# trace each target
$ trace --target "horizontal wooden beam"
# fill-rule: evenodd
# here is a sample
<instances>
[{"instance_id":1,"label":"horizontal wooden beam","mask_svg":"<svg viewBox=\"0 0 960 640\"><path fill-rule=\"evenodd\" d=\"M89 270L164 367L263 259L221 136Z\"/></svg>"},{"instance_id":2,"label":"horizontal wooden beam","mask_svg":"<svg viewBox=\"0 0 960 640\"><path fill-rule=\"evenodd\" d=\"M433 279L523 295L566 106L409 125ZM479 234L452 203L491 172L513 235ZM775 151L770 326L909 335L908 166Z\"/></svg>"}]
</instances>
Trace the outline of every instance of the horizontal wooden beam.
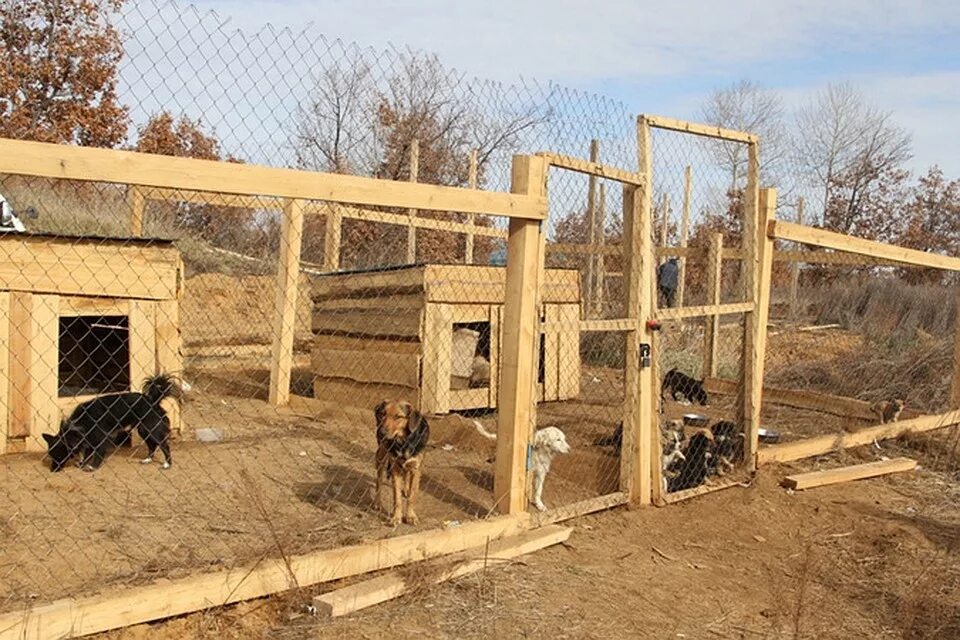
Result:
<instances>
[{"instance_id":1,"label":"horizontal wooden beam","mask_svg":"<svg viewBox=\"0 0 960 640\"><path fill-rule=\"evenodd\" d=\"M658 309L657 314L657 318L661 320L688 318L733 314L752 312L754 308L753 302L743 302L739 303L729 303L717 305L707 305L684 307Z\"/></svg>"},{"instance_id":2,"label":"horizontal wooden beam","mask_svg":"<svg viewBox=\"0 0 960 640\"><path fill-rule=\"evenodd\" d=\"M741 481L730 478L692 488L665 494L660 501L656 502L657 506L663 506L680 502L699 496L741 485Z\"/></svg>"},{"instance_id":3,"label":"horizontal wooden beam","mask_svg":"<svg viewBox=\"0 0 960 640\"><path fill-rule=\"evenodd\" d=\"M540 152L536 155L544 158L551 166L560 168L636 186L642 186L646 183L643 174L628 171L599 163L550 152Z\"/></svg>"},{"instance_id":4,"label":"horizontal wooden beam","mask_svg":"<svg viewBox=\"0 0 960 640\"><path fill-rule=\"evenodd\" d=\"M955 271L960 271L960 258L935 254L854 237L830 231L774 219L768 225L767 233L769 237L819 246L845 252L860 254L910 265Z\"/></svg>"},{"instance_id":5,"label":"horizontal wooden beam","mask_svg":"<svg viewBox=\"0 0 960 640\"><path fill-rule=\"evenodd\" d=\"M746 143L754 143L758 141L758 136L749 133L727 129L712 125L695 123L667 117L648 115L643 115L639 118L644 118L651 127L687 133L710 138Z\"/></svg>"},{"instance_id":6,"label":"horizontal wooden beam","mask_svg":"<svg viewBox=\"0 0 960 640\"><path fill-rule=\"evenodd\" d=\"M428 559L484 545L489 541L516 534L529 528L530 518L526 512L459 525L454 528L427 531L383 539L368 543L289 557L289 564L280 558L257 561L254 565L201 574L175 580L163 579L145 586L115 588L94 596L69 598L0 615L0 640L37 640L88 635L287 591L293 583L303 587Z\"/></svg>"},{"instance_id":7,"label":"horizontal wooden beam","mask_svg":"<svg viewBox=\"0 0 960 640\"><path fill-rule=\"evenodd\" d=\"M572 532L572 528L553 525L522 533L448 557L444 557L425 566L423 574L429 583L436 584L462 577L488 567L502 566L515 558L567 540ZM337 617L349 614L401 596L417 586L413 584L400 572L396 571L315 597L314 602L318 614L328 617Z\"/></svg>"},{"instance_id":8,"label":"horizontal wooden beam","mask_svg":"<svg viewBox=\"0 0 960 640\"><path fill-rule=\"evenodd\" d=\"M791 475L784 478L781 483L786 488L794 490L800 490L863 479L916 469L917 464L916 460L901 457L892 459L831 469Z\"/></svg>"},{"instance_id":9,"label":"horizontal wooden beam","mask_svg":"<svg viewBox=\"0 0 960 640\"><path fill-rule=\"evenodd\" d=\"M497 228L440 219L425 218L420 216L411 216L407 214L398 214L374 211L350 207L341 207L342 217L409 227L445 231L455 233L480 235L498 238L507 238L507 231Z\"/></svg>"},{"instance_id":10,"label":"horizontal wooden beam","mask_svg":"<svg viewBox=\"0 0 960 640\"><path fill-rule=\"evenodd\" d=\"M577 517L609 509L629 503L629 496L623 492L615 492L606 495L590 498L560 507L541 513L533 514L532 519L533 526L541 526L565 521Z\"/></svg>"},{"instance_id":11,"label":"horizontal wooden beam","mask_svg":"<svg viewBox=\"0 0 960 640\"><path fill-rule=\"evenodd\" d=\"M497 215L515 218L542 220L547 216L546 197L486 191L263 166L139 153L135 152L4 139L0 139L0 174L27 175L61 179L101 182L241 195L330 201L370 206L383 206Z\"/></svg>"},{"instance_id":12,"label":"horizontal wooden beam","mask_svg":"<svg viewBox=\"0 0 960 640\"><path fill-rule=\"evenodd\" d=\"M871 266L889 266L893 265L909 267L914 265L907 265L894 261L861 254L835 251L787 250L774 252L774 261L781 262L830 265Z\"/></svg>"},{"instance_id":13,"label":"horizontal wooden beam","mask_svg":"<svg viewBox=\"0 0 960 640\"><path fill-rule=\"evenodd\" d=\"M835 451L868 444L881 440L895 438L908 433L920 433L960 424L960 409L944 413L926 416L860 429L851 433L838 433L781 444L762 447L757 454L757 465L775 462L786 462L829 453Z\"/></svg>"},{"instance_id":14,"label":"horizontal wooden beam","mask_svg":"<svg viewBox=\"0 0 960 640\"><path fill-rule=\"evenodd\" d=\"M626 318L624 319L607 319L585 320L581 321L578 325L580 332L608 332L631 331L639 329L639 320L635 318Z\"/></svg>"}]
</instances>

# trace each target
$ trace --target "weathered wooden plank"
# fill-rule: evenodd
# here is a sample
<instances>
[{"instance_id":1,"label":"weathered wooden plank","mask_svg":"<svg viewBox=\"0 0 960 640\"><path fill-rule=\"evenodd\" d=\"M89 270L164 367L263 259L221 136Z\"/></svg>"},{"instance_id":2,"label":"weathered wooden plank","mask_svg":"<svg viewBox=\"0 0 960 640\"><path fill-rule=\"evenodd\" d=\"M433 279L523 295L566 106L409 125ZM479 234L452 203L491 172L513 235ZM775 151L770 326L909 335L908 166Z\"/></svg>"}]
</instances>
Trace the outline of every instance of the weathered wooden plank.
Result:
<instances>
[{"instance_id":1,"label":"weathered wooden plank","mask_svg":"<svg viewBox=\"0 0 960 640\"><path fill-rule=\"evenodd\" d=\"M26 450L31 451L44 451L48 448L41 435L45 433L53 434L59 431L60 415L57 403L59 375L59 297L52 295L33 295L31 318L32 327L29 348L32 353L29 372L32 382L29 402L30 406L30 434L26 441Z\"/></svg>"},{"instance_id":2,"label":"weathered wooden plank","mask_svg":"<svg viewBox=\"0 0 960 640\"><path fill-rule=\"evenodd\" d=\"M365 350L330 349L315 344L312 353L312 370L317 376L343 378L359 382L389 384L413 388L418 388L419 377L420 355L413 353L394 353L385 348L379 351Z\"/></svg>"},{"instance_id":3,"label":"weathered wooden plank","mask_svg":"<svg viewBox=\"0 0 960 640\"><path fill-rule=\"evenodd\" d=\"M324 310L316 311L313 316L312 327L314 332L345 334L357 336L419 338L421 329L421 316L423 311L419 309L399 309L395 311L383 309L381 310Z\"/></svg>"},{"instance_id":4,"label":"weathered wooden plank","mask_svg":"<svg viewBox=\"0 0 960 640\"><path fill-rule=\"evenodd\" d=\"M784 478L780 484L793 490L800 490L863 479L912 470L916 468L917 464L916 460L902 457L892 459L831 469L791 475Z\"/></svg>"}]
</instances>

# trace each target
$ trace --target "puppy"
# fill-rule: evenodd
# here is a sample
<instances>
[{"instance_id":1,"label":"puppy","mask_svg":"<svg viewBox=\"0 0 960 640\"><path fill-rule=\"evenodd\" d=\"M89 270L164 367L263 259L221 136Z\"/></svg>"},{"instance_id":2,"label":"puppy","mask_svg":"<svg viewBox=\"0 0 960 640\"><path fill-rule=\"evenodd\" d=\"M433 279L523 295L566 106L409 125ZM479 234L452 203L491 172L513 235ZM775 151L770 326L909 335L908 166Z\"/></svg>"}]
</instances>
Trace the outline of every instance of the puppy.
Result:
<instances>
[{"instance_id":1,"label":"puppy","mask_svg":"<svg viewBox=\"0 0 960 640\"><path fill-rule=\"evenodd\" d=\"M680 463L686 461L686 456L682 450L683 438L682 432L670 430L664 440L661 460L662 470L661 478L664 492L669 491L669 481L676 476L676 469Z\"/></svg>"},{"instance_id":2,"label":"puppy","mask_svg":"<svg viewBox=\"0 0 960 640\"><path fill-rule=\"evenodd\" d=\"M542 501L543 486L553 460L557 455L569 453L570 447L566 440L565 435L559 428L550 426L536 431L532 443L531 468L533 476L533 494L530 502L540 511L545 511L546 507ZM497 435L488 431L478 422L474 420L473 424L478 433L490 440L497 440ZM622 425L618 428L618 432L622 432Z\"/></svg>"},{"instance_id":3,"label":"puppy","mask_svg":"<svg viewBox=\"0 0 960 640\"><path fill-rule=\"evenodd\" d=\"M745 437L743 432L737 428L735 423L728 421L719 421L710 428L714 443L711 469L716 471L717 475L722 476L744 460L745 452Z\"/></svg>"},{"instance_id":4,"label":"puppy","mask_svg":"<svg viewBox=\"0 0 960 640\"><path fill-rule=\"evenodd\" d=\"M553 460L557 455L569 453L570 449L563 432L556 427L551 426L535 431L533 442L531 464L534 480L532 503L540 511L545 511L546 508L542 501L542 494L544 482Z\"/></svg>"},{"instance_id":5,"label":"puppy","mask_svg":"<svg viewBox=\"0 0 960 640\"><path fill-rule=\"evenodd\" d=\"M60 471L75 454L80 453L78 465L86 471L93 471L100 467L109 449L116 445L131 446L131 431L135 428L148 447L148 456L141 463L150 463L157 448L162 451L165 461L162 468L167 470L173 464L169 446L170 420L160 403L166 398L171 397L181 401L183 391L171 376L161 374L145 380L141 392L131 392L97 397L78 405L67 419L63 421L57 434L42 434L48 448L51 471Z\"/></svg>"},{"instance_id":6,"label":"puppy","mask_svg":"<svg viewBox=\"0 0 960 640\"><path fill-rule=\"evenodd\" d=\"M397 526L402 521L416 525L419 521L415 511L415 505L419 491L424 453L429 437L429 426L425 418L407 402L389 402L385 400L375 407L377 451L375 456L376 474L376 502L379 510L384 511L381 495L381 486L391 479L393 486L393 509L390 521L391 526Z\"/></svg>"},{"instance_id":7,"label":"puppy","mask_svg":"<svg viewBox=\"0 0 960 640\"><path fill-rule=\"evenodd\" d=\"M902 399L896 399L892 400L875 402L870 406L870 410L878 417L881 424L884 424L898 421L899 417L903 410L905 404Z\"/></svg>"},{"instance_id":8,"label":"puppy","mask_svg":"<svg viewBox=\"0 0 960 640\"><path fill-rule=\"evenodd\" d=\"M667 488L669 492L674 492L695 487L704 483L709 473L709 467L711 463L713 444L708 436L702 432L697 432L690 439L684 451L685 459L683 463L679 468L676 476L669 479Z\"/></svg>"},{"instance_id":9,"label":"puppy","mask_svg":"<svg viewBox=\"0 0 960 640\"><path fill-rule=\"evenodd\" d=\"M661 399L663 399L664 392L669 391L672 399L676 401L678 393L689 402L704 405L708 405L708 396L703 387L703 379L697 380L685 374L677 369L672 369L664 376L661 387Z\"/></svg>"}]
</instances>

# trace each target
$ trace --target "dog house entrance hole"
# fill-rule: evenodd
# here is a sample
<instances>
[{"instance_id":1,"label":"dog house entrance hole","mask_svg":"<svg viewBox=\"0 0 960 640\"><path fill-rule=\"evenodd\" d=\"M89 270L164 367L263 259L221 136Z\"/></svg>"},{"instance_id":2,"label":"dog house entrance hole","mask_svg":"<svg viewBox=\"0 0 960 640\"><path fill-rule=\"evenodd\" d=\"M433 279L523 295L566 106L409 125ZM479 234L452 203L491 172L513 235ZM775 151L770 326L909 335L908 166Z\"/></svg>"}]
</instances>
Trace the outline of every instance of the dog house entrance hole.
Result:
<instances>
[{"instance_id":1,"label":"dog house entrance hole","mask_svg":"<svg viewBox=\"0 0 960 640\"><path fill-rule=\"evenodd\" d=\"M130 387L130 374L129 325L127 316L83 316L79 317L62 317L59 322L58 389L59 397L128 391Z\"/></svg>"}]
</instances>

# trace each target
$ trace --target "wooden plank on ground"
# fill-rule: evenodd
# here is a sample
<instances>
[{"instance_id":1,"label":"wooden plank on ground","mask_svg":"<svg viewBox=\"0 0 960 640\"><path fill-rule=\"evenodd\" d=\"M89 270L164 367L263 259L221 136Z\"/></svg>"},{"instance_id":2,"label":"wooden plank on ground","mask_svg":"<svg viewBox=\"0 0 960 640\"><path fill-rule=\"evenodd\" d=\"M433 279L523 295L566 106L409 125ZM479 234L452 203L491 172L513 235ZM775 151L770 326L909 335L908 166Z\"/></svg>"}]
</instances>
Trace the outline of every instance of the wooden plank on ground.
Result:
<instances>
[{"instance_id":1,"label":"wooden plank on ground","mask_svg":"<svg viewBox=\"0 0 960 640\"><path fill-rule=\"evenodd\" d=\"M0 640L41 640L88 635L287 591L295 584L302 588L321 583L459 552L523 531L529 527L530 517L525 512L461 525L450 529L440 529L383 539L373 542L289 557L289 564L280 558L262 559L252 565L202 574L180 579L162 579L144 586L115 588L94 596L69 598L0 615Z\"/></svg>"},{"instance_id":2,"label":"wooden plank on ground","mask_svg":"<svg viewBox=\"0 0 960 640\"><path fill-rule=\"evenodd\" d=\"M825 470L791 475L784 478L780 484L790 489L800 490L886 475L915 469L917 465L916 460L902 457L892 459Z\"/></svg>"},{"instance_id":3,"label":"wooden plank on ground","mask_svg":"<svg viewBox=\"0 0 960 640\"><path fill-rule=\"evenodd\" d=\"M824 454L834 451L869 444L880 440L896 438L907 433L920 433L960 424L960 410L954 410L941 414L931 415L860 429L851 433L837 433L781 444L767 446L760 449L757 455L757 465L773 462L786 462Z\"/></svg>"},{"instance_id":4,"label":"wooden plank on ground","mask_svg":"<svg viewBox=\"0 0 960 640\"><path fill-rule=\"evenodd\" d=\"M529 531L432 562L421 570L426 582L436 584L459 578L489 567L502 566L514 558L566 541L572 532L572 528L555 525L550 525L540 529ZM418 585L409 581L401 572L391 572L382 576L333 591L313 598L318 614L329 617L339 617L399 597Z\"/></svg>"}]
</instances>

